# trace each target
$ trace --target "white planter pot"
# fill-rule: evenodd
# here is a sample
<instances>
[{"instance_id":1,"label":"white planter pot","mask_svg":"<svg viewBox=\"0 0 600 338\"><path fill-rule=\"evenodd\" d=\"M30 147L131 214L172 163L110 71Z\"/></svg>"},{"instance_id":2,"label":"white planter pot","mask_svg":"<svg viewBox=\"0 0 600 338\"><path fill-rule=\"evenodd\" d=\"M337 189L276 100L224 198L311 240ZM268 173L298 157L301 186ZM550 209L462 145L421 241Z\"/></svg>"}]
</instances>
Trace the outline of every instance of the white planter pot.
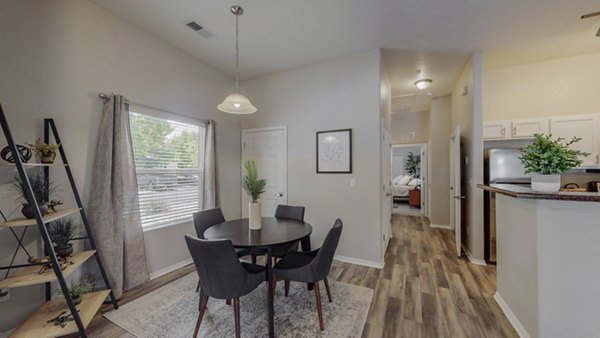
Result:
<instances>
[{"instance_id":1,"label":"white planter pot","mask_svg":"<svg viewBox=\"0 0 600 338\"><path fill-rule=\"evenodd\" d=\"M532 190L539 192L550 193L554 193L559 191L561 186L561 175L557 174L547 175L534 173L531 177L531 186Z\"/></svg>"},{"instance_id":2,"label":"white planter pot","mask_svg":"<svg viewBox=\"0 0 600 338\"><path fill-rule=\"evenodd\" d=\"M249 229L252 230L260 230L261 228L261 204L257 202L258 203L255 203L249 202Z\"/></svg>"}]
</instances>

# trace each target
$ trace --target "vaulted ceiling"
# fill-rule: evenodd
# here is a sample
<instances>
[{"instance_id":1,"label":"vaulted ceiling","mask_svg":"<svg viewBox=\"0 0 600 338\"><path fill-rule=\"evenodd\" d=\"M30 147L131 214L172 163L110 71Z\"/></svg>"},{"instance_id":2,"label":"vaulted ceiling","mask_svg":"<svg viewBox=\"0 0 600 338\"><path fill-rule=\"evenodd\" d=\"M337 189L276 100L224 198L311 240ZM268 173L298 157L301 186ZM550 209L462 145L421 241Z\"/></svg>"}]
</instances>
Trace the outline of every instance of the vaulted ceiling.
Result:
<instances>
[{"instance_id":1,"label":"vaulted ceiling","mask_svg":"<svg viewBox=\"0 0 600 338\"><path fill-rule=\"evenodd\" d=\"M182 49L228 74L234 75L234 16L228 11L231 5L240 4L246 12L240 18L240 72L242 79L246 79L377 48L383 48L384 61L392 82L392 95L398 97L414 95L416 102L427 102L425 92L416 92L412 85L417 77L416 70L421 69L422 75L434 79L430 91L435 96L449 93L460 71L473 52L484 51L486 67L499 67L600 51L600 38L594 37L600 26L600 17L581 20L581 15L600 10L599 0L327 0L171 0L90 0L173 45ZM192 19L204 27L207 34L198 34L184 25Z\"/></svg>"}]
</instances>

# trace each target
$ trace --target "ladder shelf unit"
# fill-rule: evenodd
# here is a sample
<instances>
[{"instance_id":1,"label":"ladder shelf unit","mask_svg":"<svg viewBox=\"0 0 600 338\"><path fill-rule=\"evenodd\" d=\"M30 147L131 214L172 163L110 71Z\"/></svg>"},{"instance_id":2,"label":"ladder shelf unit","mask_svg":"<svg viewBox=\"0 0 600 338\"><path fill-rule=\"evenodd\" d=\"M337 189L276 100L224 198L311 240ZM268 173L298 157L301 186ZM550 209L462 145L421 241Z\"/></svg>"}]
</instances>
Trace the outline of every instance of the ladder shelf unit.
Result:
<instances>
[{"instance_id":1,"label":"ladder shelf unit","mask_svg":"<svg viewBox=\"0 0 600 338\"><path fill-rule=\"evenodd\" d=\"M3 270L15 271L0 282L0 289L14 288L42 284L46 284L46 301L27 318L9 337L54 337L77 333L81 337L87 337L86 328L93 318L106 298L110 298L113 308L118 309L118 305L100 257L98 253L87 216L73 177L59 134L53 119L44 119L44 142L49 143L51 135L59 146L59 153L62 163L53 164L31 163L23 163L12 135L5 113L0 104L0 122L2 129L15 163L4 163L0 165L15 167L19 178L25 185L25 196L29 205L35 205L35 219L29 219L23 218L6 221L0 224L0 228L10 228L19 244L15 252L22 248L29 255L22 243L23 235L19 238L12 228L23 227L25 232L28 226L37 226L40 234L45 252L52 266L40 274L40 263L14 264L14 257L9 266L0 267ZM26 169L30 167L43 167L44 176L48 179L50 168L64 169L77 206L76 208L63 208L42 216L31 187ZM87 236L74 239L86 239L89 243L90 250L75 252L69 259L71 264L61 270L60 263L52 245L46 225L47 223L79 213ZM74 304L65 279L90 259L95 260L103 282L106 289L84 294L80 304ZM73 321L67 321L65 326L54 325L47 322L61 314L71 314ZM58 282L64 298L51 299L50 282Z\"/></svg>"}]
</instances>

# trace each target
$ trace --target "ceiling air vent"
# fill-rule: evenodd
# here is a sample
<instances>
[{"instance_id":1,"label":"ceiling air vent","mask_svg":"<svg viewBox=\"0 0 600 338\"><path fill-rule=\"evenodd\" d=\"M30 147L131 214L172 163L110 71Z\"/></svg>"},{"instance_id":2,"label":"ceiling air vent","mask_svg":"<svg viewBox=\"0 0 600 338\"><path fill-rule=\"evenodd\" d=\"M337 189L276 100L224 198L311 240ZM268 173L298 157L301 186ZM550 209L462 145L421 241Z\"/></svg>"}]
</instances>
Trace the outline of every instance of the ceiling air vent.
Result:
<instances>
[{"instance_id":1,"label":"ceiling air vent","mask_svg":"<svg viewBox=\"0 0 600 338\"><path fill-rule=\"evenodd\" d=\"M195 21L193 20L188 22L185 25L188 27L192 30L198 33L204 37L207 38L209 38L213 36L213 34L207 30L202 26Z\"/></svg>"}]
</instances>

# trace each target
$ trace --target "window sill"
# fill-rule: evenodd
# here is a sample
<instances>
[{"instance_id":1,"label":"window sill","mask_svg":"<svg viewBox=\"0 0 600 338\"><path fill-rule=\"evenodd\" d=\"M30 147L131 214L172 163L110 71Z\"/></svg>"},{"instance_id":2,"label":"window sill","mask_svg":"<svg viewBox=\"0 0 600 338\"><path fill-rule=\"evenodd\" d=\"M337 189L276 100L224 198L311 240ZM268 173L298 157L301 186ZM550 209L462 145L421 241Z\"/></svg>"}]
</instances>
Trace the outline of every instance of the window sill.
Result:
<instances>
[{"instance_id":1,"label":"window sill","mask_svg":"<svg viewBox=\"0 0 600 338\"><path fill-rule=\"evenodd\" d=\"M143 227L143 232L148 232L165 228L169 228L172 227L186 224L193 223L193 219L189 218L183 218L185 219L181 219L175 220L171 222L155 225L151 226Z\"/></svg>"}]
</instances>

